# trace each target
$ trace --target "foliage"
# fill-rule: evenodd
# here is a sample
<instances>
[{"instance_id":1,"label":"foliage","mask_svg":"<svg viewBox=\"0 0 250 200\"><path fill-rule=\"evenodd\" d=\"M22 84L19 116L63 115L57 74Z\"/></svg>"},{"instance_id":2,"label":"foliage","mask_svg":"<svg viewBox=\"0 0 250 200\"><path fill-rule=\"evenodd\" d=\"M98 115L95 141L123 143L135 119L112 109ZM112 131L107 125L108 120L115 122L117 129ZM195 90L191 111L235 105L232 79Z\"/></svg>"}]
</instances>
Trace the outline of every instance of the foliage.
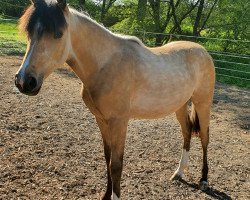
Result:
<instances>
[{"instance_id":1,"label":"foliage","mask_svg":"<svg viewBox=\"0 0 250 200\"><path fill-rule=\"evenodd\" d=\"M239 40L243 42L233 42L228 41L220 44L221 51L227 51L241 53L250 54L250 28L249 24L250 16L250 4L249 0L224 0L226 3L222 5L212 13L213 22L212 20L208 23L207 28L207 35L214 37L225 38L233 40ZM249 41L245 43L244 41Z\"/></svg>"},{"instance_id":2,"label":"foliage","mask_svg":"<svg viewBox=\"0 0 250 200\"><path fill-rule=\"evenodd\" d=\"M0 5L1 3L0 10L0 16L1 14L3 15L15 17L20 17L25 9L30 3L30 1L28 0L0 0Z\"/></svg>"}]
</instances>

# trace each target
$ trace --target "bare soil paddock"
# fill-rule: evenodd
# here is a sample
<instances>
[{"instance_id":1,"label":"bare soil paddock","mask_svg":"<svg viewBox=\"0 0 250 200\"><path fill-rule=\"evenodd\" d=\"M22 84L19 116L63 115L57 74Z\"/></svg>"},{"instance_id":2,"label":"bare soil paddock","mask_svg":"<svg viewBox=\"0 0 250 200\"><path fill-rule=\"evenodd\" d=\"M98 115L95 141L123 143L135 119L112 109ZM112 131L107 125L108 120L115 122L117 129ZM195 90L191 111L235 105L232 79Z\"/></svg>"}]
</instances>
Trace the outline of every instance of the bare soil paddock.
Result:
<instances>
[{"instance_id":1,"label":"bare soil paddock","mask_svg":"<svg viewBox=\"0 0 250 200\"><path fill-rule=\"evenodd\" d=\"M105 163L103 153L101 137L93 116L85 106L80 96L81 82L67 71L58 70L46 80L40 93L35 97L29 97L18 93L14 86L13 77L21 62L21 57L0 57L0 199L97 199L105 187L106 181ZM182 139L179 126L174 115L158 120L131 120L129 126L124 163L124 169L122 179L122 199L131 199L135 200L148 199L165 199L250 199L250 115L250 91L224 85L217 84L214 103L211 117L209 155L209 162L210 170L209 175L210 189L205 192L198 190L197 185L201 172L201 146L198 138L192 138L190 165L188 173L184 181L169 182L169 179L177 167L181 155Z\"/></svg>"}]
</instances>

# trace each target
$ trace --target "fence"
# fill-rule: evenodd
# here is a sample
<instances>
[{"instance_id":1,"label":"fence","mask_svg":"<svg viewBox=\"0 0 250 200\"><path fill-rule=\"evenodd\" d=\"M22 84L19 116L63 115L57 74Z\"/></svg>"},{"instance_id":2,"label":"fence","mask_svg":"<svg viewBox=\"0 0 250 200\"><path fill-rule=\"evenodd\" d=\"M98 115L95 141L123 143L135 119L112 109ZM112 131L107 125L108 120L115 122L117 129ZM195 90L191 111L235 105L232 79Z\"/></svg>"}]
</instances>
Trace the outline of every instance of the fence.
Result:
<instances>
[{"instance_id":1,"label":"fence","mask_svg":"<svg viewBox=\"0 0 250 200\"><path fill-rule=\"evenodd\" d=\"M218 38L202 37L197 37L185 35L173 34L169 34L149 32L137 30L132 31L137 34L140 38L144 42L152 47L152 43L148 42L148 38L161 34L165 36L169 36L173 40L195 40L200 43L207 48L210 54L213 58L215 63L216 69L217 81L237 85L243 87L250 88L250 55L244 54L240 54L227 52L223 52L217 51L206 46L206 42L201 41L203 40L208 41L224 41L236 43L245 43L250 46L250 41L246 41L225 39ZM20 55L24 54L26 47L24 36L19 36L17 29L17 19L13 17L9 16L4 16L0 20L0 54L11 55ZM112 30L112 31L121 33L125 34L129 34L127 30Z\"/></svg>"}]
</instances>

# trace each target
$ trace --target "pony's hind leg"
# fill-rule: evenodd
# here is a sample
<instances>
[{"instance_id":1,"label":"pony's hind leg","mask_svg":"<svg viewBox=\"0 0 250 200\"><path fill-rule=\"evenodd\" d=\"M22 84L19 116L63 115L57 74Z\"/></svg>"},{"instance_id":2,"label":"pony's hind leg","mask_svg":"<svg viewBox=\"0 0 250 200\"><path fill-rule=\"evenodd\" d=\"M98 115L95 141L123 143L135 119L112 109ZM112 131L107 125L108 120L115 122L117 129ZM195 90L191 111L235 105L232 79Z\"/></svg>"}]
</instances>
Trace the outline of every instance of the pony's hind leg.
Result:
<instances>
[{"instance_id":1,"label":"pony's hind leg","mask_svg":"<svg viewBox=\"0 0 250 200\"><path fill-rule=\"evenodd\" d=\"M214 90L215 82L215 70L213 62L210 56L209 57L205 65L203 65L204 74L201 78L200 83L196 89L195 90L191 98L192 104L193 102L193 119L197 122L193 124L199 124L199 135L201 142L203 151L203 155L202 174L199 184L201 190L206 190L208 187L208 168L207 155L207 151L209 140L209 134L210 112L213 99Z\"/></svg>"},{"instance_id":2,"label":"pony's hind leg","mask_svg":"<svg viewBox=\"0 0 250 200\"><path fill-rule=\"evenodd\" d=\"M199 138L200 136L203 152L203 157L202 172L202 176L200 180L200 189L202 190L206 190L208 186L208 168L207 155L207 151L209 140L209 127L210 115L210 111L211 103L207 102L208 103L201 103L195 104L195 109L197 113L199 120L200 129L199 134Z\"/></svg>"},{"instance_id":3,"label":"pony's hind leg","mask_svg":"<svg viewBox=\"0 0 250 200\"><path fill-rule=\"evenodd\" d=\"M184 170L188 167L189 153L190 148L191 132L191 123L187 107L187 103L180 108L180 109L176 111L176 116L181 126L182 133L184 141L183 146L182 154L180 162L178 167L174 174L172 176L170 180L175 180L184 178Z\"/></svg>"}]
</instances>

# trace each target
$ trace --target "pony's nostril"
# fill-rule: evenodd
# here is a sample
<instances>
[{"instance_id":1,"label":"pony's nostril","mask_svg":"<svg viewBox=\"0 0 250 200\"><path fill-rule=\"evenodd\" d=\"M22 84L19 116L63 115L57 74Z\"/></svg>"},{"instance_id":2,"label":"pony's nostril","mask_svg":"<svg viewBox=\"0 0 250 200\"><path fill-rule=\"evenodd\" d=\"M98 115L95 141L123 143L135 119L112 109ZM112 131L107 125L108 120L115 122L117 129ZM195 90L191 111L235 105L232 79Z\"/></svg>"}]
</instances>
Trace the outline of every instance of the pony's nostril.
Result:
<instances>
[{"instance_id":1,"label":"pony's nostril","mask_svg":"<svg viewBox=\"0 0 250 200\"><path fill-rule=\"evenodd\" d=\"M19 90L22 89L21 85L18 81L18 74L16 74L15 77L15 84L16 86Z\"/></svg>"},{"instance_id":2,"label":"pony's nostril","mask_svg":"<svg viewBox=\"0 0 250 200\"><path fill-rule=\"evenodd\" d=\"M18 81L17 78L18 80L18 75L16 73L15 78L15 85L18 85Z\"/></svg>"},{"instance_id":3,"label":"pony's nostril","mask_svg":"<svg viewBox=\"0 0 250 200\"><path fill-rule=\"evenodd\" d=\"M28 80L28 83L27 84L30 90L31 91L36 88L37 84L37 82L35 78L34 77L30 77Z\"/></svg>"}]
</instances>

